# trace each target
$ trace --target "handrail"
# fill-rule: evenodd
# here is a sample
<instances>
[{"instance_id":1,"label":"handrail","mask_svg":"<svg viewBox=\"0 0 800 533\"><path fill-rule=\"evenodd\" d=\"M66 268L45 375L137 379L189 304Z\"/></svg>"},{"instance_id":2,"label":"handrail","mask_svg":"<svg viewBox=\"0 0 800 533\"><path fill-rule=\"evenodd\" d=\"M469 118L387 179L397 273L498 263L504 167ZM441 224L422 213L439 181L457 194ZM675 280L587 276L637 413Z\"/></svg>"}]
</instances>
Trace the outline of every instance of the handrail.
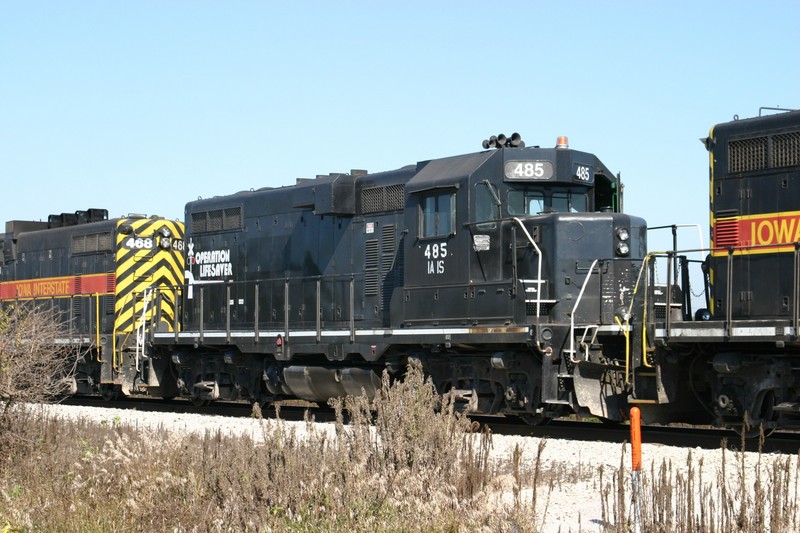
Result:
<instances>
[{"instance_id":1,"label":"handrail","mask_svg":"<svg viewBox=\"0 0 800 533\"><path fill-rule=\"evenodd\" d=\"M541 303L542 281L541 271L542 269L542 255L541 250L536 243L519 217L513 217L512 220L518 224L526 237L534 249L537 256L537 277L535 281L536 285L536 299L535 303L536 307L536 334L535 336L537 349L541 349L539 341L539 333L540 319ZM512 283L517 283L516 279ZM515 242L513 246L517 246Z\"/></svg>"},{"instance_id":2,"label":"handrail","mask_svg":"<svg viewBox=\"0 0 800 533\"><path fill-rule=\"evenodd\" d=\"M575 351L574 349L575 337L574 331L575 327L575 313L582 299L584 293L595 267L600 259L595 259L590 266L572 310L570 314L570 358L573 363L577 362L574 357Z\"/></svg>"},{"instance_id":3,"label":"handrail","mask_svg":"<svg viewBox=\"0 0 800 533\"><path fill-rule=\"evenodd\" d=\"M729 249L726 264L726 271L727 275L726 284L726 314L725 331L726 337L731 337L733 332L732 323L732 303L733 285L732 281L733 277L733 248Z\"/></svg>"},{"instance_id":4,"label":"handrail","mask_svg":"<svg viewBox=\"0 0 800 533\"><path fill-rule=\"evenodd\" d=\"M672 229L673 252L676 252L678 244L677 237L677 228L696 228L698 233L698 238L700 245L700 250L704 249L704 244L702 232L703 225L698 224L671 224L673 225L668 225L648 227L647 231L666 229ZM677 263L675 263L675 280L677 283ZM676 260L677 256L672 259Z\"/></svg>"},{"instance_id":5,"label":"handrail","mask_svg":"<svg viewBox=\"0 0 800 533\"><path fill-rule=\"evenodd\" d=\"M146 286L142 294L143 301L142 310L138 324L136 327L136 338L135 361L135 366L138 373L141 373L140 362L140 353L142 359L146 358L144 337L146 332L148 304L149 304L151 296L155 288ZM151 295L147 295L149 291Z\"/></svg>"},{"instance_id":6,"label":"handrail","mask_svg":"<svg viewBox=\"0 0 800 533\"><path fill-rule=\"evenodd\" d=\"M632 317L633 305L641 283L643 275L647 268L650 261L654 256L650 253L645 255L642 261L634 288L632 292L629 307L625 317L625 330L626 355L625 374L626 384L630 384L630 321ZM647 307L647 292L645 283L642 324L642 359L645 365L647 365L646 357L643 355L646 353ZM615 318L619 322L619 318Z\"/></svg>"}]
</instances>

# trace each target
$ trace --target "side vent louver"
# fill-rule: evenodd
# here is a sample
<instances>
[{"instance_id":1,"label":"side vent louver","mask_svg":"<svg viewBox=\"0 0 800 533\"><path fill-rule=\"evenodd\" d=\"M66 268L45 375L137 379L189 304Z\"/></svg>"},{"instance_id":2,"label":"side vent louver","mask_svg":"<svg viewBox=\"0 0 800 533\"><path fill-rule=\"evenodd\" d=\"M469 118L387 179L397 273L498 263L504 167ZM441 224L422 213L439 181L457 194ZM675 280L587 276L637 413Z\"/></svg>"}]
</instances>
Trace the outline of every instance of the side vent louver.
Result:
<instances>
[{"instance_id":1,"label":"side vent louver","mask_svg":"<svg viewBox=\"0 0 800 533\"><path fill-rule=\"evenodd\" d=\"M242 207L227 208L207 211L195 212L191 214L191 229L192 233L196 234L230 230L237 230L243 227Z\"/></svg>"},{"instance_id":2,"label":"side vent louver","mask_svg":"<svg viewBox=\"0 0 800 533\"><path fill-rule=\"evenodd\" d=\"M112 241L112 236L111 232L96 233L79 235L74 235L72 239L72 254L90 253L94 253L113 250Z\"/></svg>"},{"instance_id":3,"label":"side vent louver","mask_svg":"<svg viewBox=\"0 0 800 533\"><path fill-rule=\"evenodd\" d=\"M379 246L377 240L368 240L365 244L364 286L364 292L365 296L374 296L378 294L379 280Z\"/></svg>"},{"instance_id":4,"label":"side vent louver","mask_svg":"<svg viewBox=\"0 0 800 533\"><path fill-rule=\"evenodd\" d=\"M404 184L396 184L387 186L366 188L362 190L361 199L361 208L362 214L367 214L391 211L402 210L404 206Z\"/></svg>"},{"instance_id":5,"label":"side vent louver","mask_svg":"<svg viewBox=\"0 0 800 533\"><path fill-rule=\"evenodd\" d=\"M737 220L716 220L714 226L714 246L719 247L740 245L739 226Z\"/></svg>"}]
</instances>

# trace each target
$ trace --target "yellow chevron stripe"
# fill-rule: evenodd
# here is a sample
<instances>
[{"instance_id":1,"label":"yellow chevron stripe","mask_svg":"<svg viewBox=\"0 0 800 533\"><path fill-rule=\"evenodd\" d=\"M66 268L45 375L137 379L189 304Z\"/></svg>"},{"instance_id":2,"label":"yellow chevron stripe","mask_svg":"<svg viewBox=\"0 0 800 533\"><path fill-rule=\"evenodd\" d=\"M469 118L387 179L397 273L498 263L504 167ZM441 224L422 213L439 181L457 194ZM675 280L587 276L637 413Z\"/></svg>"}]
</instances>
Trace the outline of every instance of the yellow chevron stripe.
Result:
<instances>
[{"instance_id":1,"label":"yellow chevron stripe","mask_svg":"<svg viewBox=\"0 0 800 533\"><path fill-rule=\"evenodd\" d=\"M126 224L133 229L129 234L116 233L116 257L117 261L116 276L116 291L117 299L115 307L116 314L115 329L117 333L131 333L139 323L145 303L141 298L147 288L177 287L182 284L185 270L185 261L182 248L176 251L174 247L163 249L157 244L161 238L159 230L166 227L171 233L171 243L182 241L185 234L182 222L156 218L148 219L125 219L120 221L119 225ZM169 322L167 326L171 330L174 322L176 301L174 294L165 294L161 301L161 317ZM145 320L150 321L156 318L155 299L148 304ZM140 239L144 249L131 249L124 246L131 238Z\"/></svg>"}]
</instances>

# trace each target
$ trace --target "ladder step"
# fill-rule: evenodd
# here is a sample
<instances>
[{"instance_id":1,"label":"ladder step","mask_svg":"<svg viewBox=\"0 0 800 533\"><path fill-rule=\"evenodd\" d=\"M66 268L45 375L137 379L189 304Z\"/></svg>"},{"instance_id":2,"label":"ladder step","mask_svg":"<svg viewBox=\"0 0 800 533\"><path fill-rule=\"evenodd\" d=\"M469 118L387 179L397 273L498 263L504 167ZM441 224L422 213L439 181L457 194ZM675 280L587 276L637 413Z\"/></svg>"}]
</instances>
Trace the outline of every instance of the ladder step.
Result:
<instances>
[{"instance_id":1,"label":"ladder step","mask_svg":"<svg viewBox=\"0 0 800 533\"><path fill-rule=\"evenodd\" d=\"M778 412L789 413L800 413L800 403L786 402L782 402L774 407L773 410Z\"/></svg>"},{"instance_id":2,"label":"ladder step","mask_svg":"<svg viewBox=\"0 0 800 533\"><path fill-rule=\"evenodd\" d=\"M656 400L646 399L639 399L629 398L627 403L636 404L655 404L660 403Z\"/></svg>"},{"instance_id":3,"label":"ladder step","mask_svg":"<svg viewBox=\"0 0 800 533\"><path fill-rule=\"evenodd\" d=\"M567 400L547 399L548 400L544 400L544 403L550 404L567 405L571 405L571 402Z\"/></svg>"},{"instance_id":4,"label":"ladder step","mask_svg":"<svg viewBox=\"0 0 800 533\"><path fill-rule=\"evenodd\" d=\"M654 372L638 372L634 375L641 377L656 377L658 373Z\"/></svg>"}]
</instances>

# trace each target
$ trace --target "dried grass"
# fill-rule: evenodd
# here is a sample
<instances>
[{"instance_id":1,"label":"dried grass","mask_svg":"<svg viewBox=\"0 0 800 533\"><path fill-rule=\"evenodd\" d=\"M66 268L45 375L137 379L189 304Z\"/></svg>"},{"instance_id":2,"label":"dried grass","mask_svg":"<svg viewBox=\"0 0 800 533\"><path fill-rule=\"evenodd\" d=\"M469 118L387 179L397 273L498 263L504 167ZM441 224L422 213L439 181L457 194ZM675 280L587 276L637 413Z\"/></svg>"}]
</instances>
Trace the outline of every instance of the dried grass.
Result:
<instances>
[{"instance_id":1,"label":"dried grass","mask_svg":"<svg viewBox=\"0 0 800 533\"><path fill-rule=\"evenodd\" d=\"M517 446L506 459L492 458L492 435L488 432L475 433L471 422L456 412L450 399L439 396L417 366L411 368L403 382L385 383L372 404L359 397L332 402L338 416L334 431L327 432L309 420L302 433L283 420L260 420L261 438L232 437L216 431L199 437L176 436L165 429L143 430L110 421L101 425L52 419L33 409L14 411L15 447L0 453L0 527L15 531L171 531L175 532L236 531L439 531L534 532L553 525L551 517L565 502L557 496L560 485L581 483L588 487L581 500L599 502L602 515L591 531L631 532L635 508L624 447L617 468L599 468L591 464L547 463L544 458L545 440L532 452ZM800 529L798 502L800 479L800 458L793 456L771 462L728 451L723 444L721 467L712 469L688 451L685 462L678 465L665 461L643 473L638 498L643 532L788 532Z\"/></svg>"},{"instance_id":2,"label":"dried grass","mask_svg":"<svg viewBox=\"0 0 800 533\"><path fill-rule=\"evenodd\" d=\"M696 460L689 449L684 467L665 460L658 467L654 464L641 478L639 494L633 494L629 480L620 475L625 469L619 468L614 485L618 490L611 506L604 506L604 523L616 525L606 531L634 531L634 509L625 504L640 499L641 530L650 533L733 533L794 533L800 530L800 508L798 486L800 479L800 455L786 456L767 461L760 452L753 458L751 454L729 451L727 440L722 440L720 450L721 460L718 467L709 475L704 459ZM743 439L740 449L745 450Z\"/></svg>"},{"instance_id":3,"label":"dried grass","mask_svg":"<svg viewBox=\"0 0 800 533\"><path fill-rule=\"evenodd\" d=\"M113 423L98 427L88 423L70 423L20 411L13 430L28 434L27 444L0 459L0 524L31 531L448 531L532 531L533 507L517 498L510 502L488 496L499 487L495 480L502 475L502 466L490 463L491 434L474 434L469 420L454 412L452 402L439 396L417 367L411 369L403 382L389 386L388 379L372 405L362 398L349 398L334 402L338 417L333 437L309 423L302 437L284 421L262 421L262 441L210 432L201 438L176 438L164 429L149 433ZM516 494L527 481L517 458L513 473Z\"/></svg>"}]
</instances>

